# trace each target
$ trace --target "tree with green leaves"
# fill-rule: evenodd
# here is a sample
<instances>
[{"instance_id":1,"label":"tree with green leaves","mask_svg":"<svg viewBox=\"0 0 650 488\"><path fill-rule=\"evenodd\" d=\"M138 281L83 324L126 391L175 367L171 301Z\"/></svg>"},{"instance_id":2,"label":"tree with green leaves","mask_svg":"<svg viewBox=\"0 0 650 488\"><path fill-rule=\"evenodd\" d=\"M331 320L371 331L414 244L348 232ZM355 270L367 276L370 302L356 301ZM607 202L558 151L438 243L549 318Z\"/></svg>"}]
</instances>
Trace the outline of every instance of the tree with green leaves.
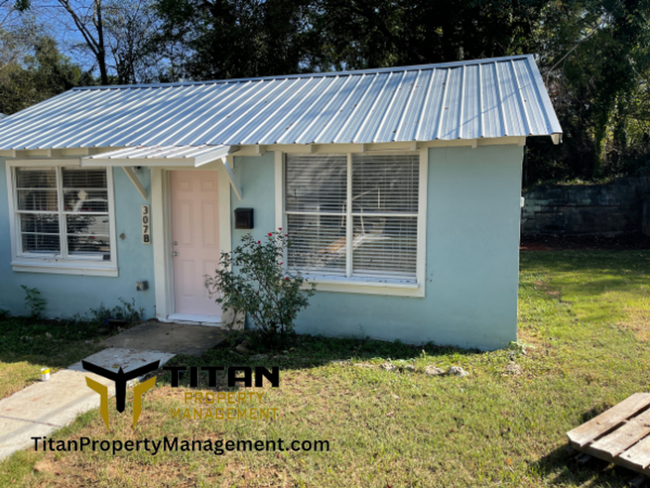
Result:
<instances>
[{"instance_id":1,"label":"tree with green leaves","mask_svg":"<svg viewBox=\"0 0 650 488\"><path fill-rule=\"evenodd\" d=\"M91 70L97 69L101 84L106 85L115 83L126 84L150 81L157 78L158 72L157 64L161 62L161 57L156 49L151 49L150 42L159 28L157 16L151 5L151 0L56 0L55 5L46 0L18 0L17 7L21 12L31 12L39 16L57 19L68 33L74 31L84 40L75 47L81 47L90 54L95 63Z\"/></svg>"},{"instance_id":2,"label":"tree with green leaves","mask_svg":"<svg viewBox=\"0 0 650 488\"><path fill-rule=\"evenodd\" d=\"M99 72L101 83L105 85L109 84L106 60L106 47L104 31L103 6L103 0L93 0L89 2L82 0L56 0L58 9L53 10L54 16L63 19L59 14L59 10L63 11L65 16L84 39L86 47L90 50L96 61ZM22 12L37 10L42 16L45 10L51 10L50 2L44 2L36 0L16 0L16 7ZM62 25L68 27L68 22L64 21Z\"/></svg>"},{"instance_id":3,"label":"tree with green leaves","mask_svg":"<svg viewBox=\"0 0 650 488\"><path fill-rule=\"evenodd\" d=\"M161 31L156 39L160 49L165 49L172 62L169 68L171 76L198 80L232 78L295 73L300 70L306 58L306 38L311 2L304 0L157 0L156 9L162 21Z\"/></svg>"},{"instance_id":4,"label":"tree with green leaves","mask_svg":"<svg viewBox=\"0 0 650 488\"><path fill-rule=\"evenodd\" d=\"M639 93L645 90L644 76L650 69L650 1L598 1L587 2L556 1L545 10L539 35L541 43L538 61L564 131L564 144L553 148L547 141L531 141L526 179L529 185L539 181L570 179L591 179L620 174L625 164L620 164L621 142L629 139L624 134L635 125L634 114L641 113ZM650 149L641 137L636 137L636 154L640 151L650 155Z\"/></svg>"},{"instance_id":5,"label":"tree with green leaves","mask_svg":"<svg viewBox=\"0 0 650 488\"><path fill-rule=\"evenodd\" d=\"M526 157L525 182L528 186L540 181L599 178L636 171L650 160L649 132L650 96L647 88L650 77L650 0L54 0L61 18L81 35L102 83L222 79L308 72L410 65L534 53L564 130L564 144L555 147L547 140L529 140ZM45 0L18 0L20 9L42 16Z\"/></svg>"},{"instance_id":6,"label":"tree with green leaves","mask_svg":"<svg viewBox=\"0 0 650 488\"><path fill-rule=\"evenodd\" d=\"M644 126L634 114L648 113L644 73L650 73L649 0L263 0L156 0L156 8L163 26L157 42L182 54L168 78L180 77L198 80L283 74L305 71L325 71L411 65L531 53L535 54L565 133L564 144L555 147L547 140L530 140L525 171L527 184L554 179L594 179L630 169L620 161L629 155L649 153L644 137L629 138L626 133ZM622 146L633 142L635 150Z\"/></svg>"},{"instance_id":7,"label":"tree with green leaves","mask_svg":"<svg viewBox=\"0 0 650 488\"><path fill-rule=\"evenodd\" d=\"M311 68L320 69L354 69L423 64L536 52L537 46L536 32L547 0L526 0L522 1L500 0L485 1L471 0L319 0L312 11L310 32L313 47L310 59Z\"/></svg>"},{"instance_id":8,"label":"tree with green leaves","mask_svg":"<svg viewBox=\"0 0 650 488\"><path fill-rule=\"evenodd\" d=\"M16 58L0 66L0 113L11 114L59 94L75 86L95 84L93 78L67 57L60 53L55 42L51 37L39 36L33 42L33 53Z\"/></svg>"}]
</instances>

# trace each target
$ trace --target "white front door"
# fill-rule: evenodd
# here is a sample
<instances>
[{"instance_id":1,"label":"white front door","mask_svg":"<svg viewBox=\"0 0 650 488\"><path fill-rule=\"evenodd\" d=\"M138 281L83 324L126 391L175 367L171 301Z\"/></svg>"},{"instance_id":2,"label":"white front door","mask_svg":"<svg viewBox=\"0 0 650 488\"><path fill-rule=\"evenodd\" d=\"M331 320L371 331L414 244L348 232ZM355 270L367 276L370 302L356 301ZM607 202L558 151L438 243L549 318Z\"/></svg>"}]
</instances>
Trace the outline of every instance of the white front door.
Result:
<instances>
[{"instance_id":1,"label":"white front door","mask_svg":"<svg viewBox=\"0 0 650 488\"><path fill-rule=\"evenodd\" d=\"M221 307L216 302L214 296L210 296L204 284L206 275L214 276L220 258L218 210L218 175L216 171L171 171L172 236L175 312L177 314L202 316L202 321L206 316L217 318L221 316Z\"/></svg>"}]
</instances>

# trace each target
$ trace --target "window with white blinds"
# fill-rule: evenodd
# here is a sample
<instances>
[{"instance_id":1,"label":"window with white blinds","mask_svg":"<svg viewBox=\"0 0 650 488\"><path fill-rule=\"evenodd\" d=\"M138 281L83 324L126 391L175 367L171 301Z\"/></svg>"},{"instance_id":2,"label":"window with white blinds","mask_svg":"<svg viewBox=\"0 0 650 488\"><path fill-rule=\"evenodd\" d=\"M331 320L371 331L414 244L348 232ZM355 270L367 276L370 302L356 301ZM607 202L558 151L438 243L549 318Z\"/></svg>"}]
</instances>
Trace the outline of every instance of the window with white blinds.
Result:
<instances>
[{"instance_id":1,"label":"window with white blinds","mask_svg":"<svg viewBox=\"0 0 650 488\"><path fill-rule=\"evenodd\" d=\"M417 283L420 158L418 154L392 155L351 154L347 155L288 155L285 164L285 204L286 222L291 243L287 255L287 266L290 271L299 272L306 276L348 278L355 281L380 281Z\"/></svg>"},{"instance_id":2,"label":"window with white blinds","mask_svg":"<svg viewBox=\"0 0 650 488\"><path fill-rule=\"evenodd\" d=\"M27 167L14 167L15 204L16 220L18 231L18 251L21 256L55 257L59 259L94 259L108 262L111 258L109 199L107 172L105 168L52 167Z\"/></svg>"}]
</instances>

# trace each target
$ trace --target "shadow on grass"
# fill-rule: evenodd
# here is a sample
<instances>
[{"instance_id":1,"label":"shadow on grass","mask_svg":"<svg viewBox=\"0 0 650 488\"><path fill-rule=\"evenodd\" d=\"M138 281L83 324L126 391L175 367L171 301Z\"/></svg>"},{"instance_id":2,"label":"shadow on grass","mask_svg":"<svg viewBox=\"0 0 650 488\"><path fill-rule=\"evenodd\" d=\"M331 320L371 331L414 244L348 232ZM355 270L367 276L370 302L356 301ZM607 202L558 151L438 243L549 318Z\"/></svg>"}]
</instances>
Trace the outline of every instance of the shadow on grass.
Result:
<instances>
[{"instance_id":1,"label":"shadow on grass","mask_svg":"<svg viewBox=\"0 0 650 488\"><path fill-rule=\"evenodd\" d=\"M635 250L633 251L566 251L544 252L522 251L520 255L520 264L522 272L542 267L551 272L585 272L596 275L606 273L628 277L632 274L650 274L650 250Z\"/></svg>"},{"instance_id":2,"label":"shadow on grass","mask_svg":"<svg viewBox=\"0 0 650 488\"><path fill-rule=\"evenodd\" d=\"M530 464L530 469L540 474L546 479L553 479L553 484L564 485L578 483L582 486L589 487L616 486L625 487L630 486L630 482L639 475L636 472L609 462L593 457L584 462L578 460L584 454L569 446L568 442L564 445L559 447L538 460ZM592 419L612 407L614 405L600 404L582 413L576 427ZM638 488L648 488L647 481Z\"/></svg>"},{"instance_id":3,"label":"shadow on grass","mask_svg":"<svg viewBox=\"0 0 650 488\"><path fill-rule=\"evenodd\" d=\"M178 355L171 359L166 365L201 366L262 366L268 369L277 365L281 371L308 369L350 361L379 361L383 362L392 361L408 363L427 357L427 362L435 363L437 357L453 358L457 360L464 356L472 356L485 353L477 349L464 349L447 346L439 346L429 343L422 345L411 345L396 341L391 342L362 338L334 338L317 335L296 335L282 347L271 348L264 345L252 330L244 332L233 332L223 341L200 356ZM162 370L157 372L159 380L162 384L170 384L171 373ZM199 371L199 385L207 385L208 372ZM246 342L247 353L236 352L236 346ZM180 386L189 387L189 374L181 378Z\"/></svg>"},{"instance_id":4,"label":"shadow on grass","mask_svg":"<svg viewBox=\"0 0 650 488\"><path fill-rule=\"evenodd\" d=\"M29 295L25 303L32 308L33 315L29 317L19 316L12 316L5 310L0 310L0 363L24 362L45 365L55 368L66 367L101 349L98 344L100 340L113 335L125 328L129 328L144 320L144 310L136 306L134 298L130 302L118 297L119 305L109 308L100 303L99 307L90 309L84 314L77 314L69 318L57 319L46 319L41 317L42 308L46 301L36 289L30 289L31 293L36 293L39 298L33 300L40 302L38 306L30 302Z\"/></svg>"},{"instance_id":5,"label":"shadow on grass","mask_svg":"<svg viewBox=\"0 0 650 488\"><path fill-rule=\"evenodd\" d=\"M63 320L53 320L25 317L14 317L2 316L0 322L0 399L12 394L40 380L40 368L46 366L55 370L65 368L105 348L101 344L101 340L119 332L116 328L105 327L100 321L89 321L73 319Z\"/></svg>"},{"instance_id":6,"label":"shadow on grass","mask_svg":"<svg viewBox=\"0 0 650 488\"><path fill-rule=\"evenodd\" d=\"M117 330L111 330L95 322L89 322L73 320L55 320L37 319L25 317L6 317L0 321L0 362L11 363L9 362L25 361L35 364L46 364L52 367L66 367L87 356L89 352L99 348L98 341L104 338L117 333Z\"/></svg>"},{"instance_id":7,"label":"shadow on grass","mask_svg":"<svg viewBox=\"0 0 650 488\"><path fill-rule=\"evenodd\" d=\"M638 476L636 472L609 462L592 457L586 462L577 461L583 454L570 448L568 444L559 447L538 460L529 464L530 470L539 474L545 479L550 480L550 486L572 486L577 484L582 487L631 487L631 481ZM638 488L645 488L649 486L647 481Z\"/></svg>"}]
</instances>

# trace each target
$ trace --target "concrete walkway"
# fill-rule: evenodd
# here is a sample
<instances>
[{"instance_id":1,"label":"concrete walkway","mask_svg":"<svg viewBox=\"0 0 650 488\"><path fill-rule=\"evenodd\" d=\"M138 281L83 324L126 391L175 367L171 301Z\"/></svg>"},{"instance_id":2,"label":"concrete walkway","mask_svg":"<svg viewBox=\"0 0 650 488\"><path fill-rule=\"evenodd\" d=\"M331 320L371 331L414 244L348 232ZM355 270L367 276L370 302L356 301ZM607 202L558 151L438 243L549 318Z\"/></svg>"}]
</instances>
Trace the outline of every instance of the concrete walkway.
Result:
<instances>
[{"instance_id":1,"label":"concrete walkway","mask_svg":"<svg viewBox=\"0 0 650 488\"><path fill-rule=\"evenodd\" d=\"M100 403L100 396L86 385L86 376L109 387L109 394L114 396L114 385L112 381L84 370L79 362L52 374L49 381L35 383L0 401L0 461L19 450L35 446L32 437L49 436L52 432L72 423L78 415L98 407ZM101 367L115 371L122 367L125 372L157 360L164 364L177 354L201 354L224 339L226 334L220 329L190 325L164 324L149 321L106 340L107 348L86 358L86 360Z\"/></svg>"},{"instance_id":2,"label":"concrete walkway","mask_svg":"<svg viewBox=\"0 0 650 488\"><path fill-rule=\"evenodd\" d=\"M61 370L51 375L50 381L35 383L16 393L0 401L0 459L3 459L14 452L34 445L33 437L47 436L56 430L73 422L78 415L99 406L100 398L98 394L86 386L86 375L109 387L110 395L114 394L113 382L95 374L69 370Z\"/></svg>"},{"instance_id":3,"label":"concrete walkway","mask_svg":"<svg viewBox=\"0 0 650 488\"><path fill-rule=\"evenodd\" d=\"M104 340L101 344L106 347L112 347L129 349L158 351L175 354L201 355L225 339L227 333L223 328L171 323L163 323L156 321L148 321Z\"/></svg>"}]
</instances>

